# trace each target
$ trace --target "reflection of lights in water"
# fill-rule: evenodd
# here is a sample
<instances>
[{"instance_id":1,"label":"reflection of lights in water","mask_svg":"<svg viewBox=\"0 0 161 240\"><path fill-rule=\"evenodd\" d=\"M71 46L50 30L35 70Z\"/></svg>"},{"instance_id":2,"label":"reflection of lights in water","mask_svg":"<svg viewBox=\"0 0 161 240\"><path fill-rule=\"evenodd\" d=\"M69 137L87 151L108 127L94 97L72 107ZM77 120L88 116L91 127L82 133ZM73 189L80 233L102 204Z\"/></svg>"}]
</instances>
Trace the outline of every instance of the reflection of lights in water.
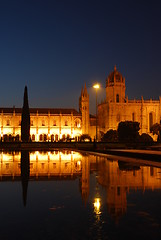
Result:
<instances>
[{"instance_id":1,"label":"reflection of lights in water","mask_svg":"<svg viewBox=\"0 0 161 240\"><path fill-rule=\"evenodd\" d=\"M39 151L37 151L34 153L38 156L39 155Z\"/></svg>"},{"instance_id":2,"label":"reflection of lights in water","mask_svg":"<svg viewBox=\"0 0 161 240\"><path fill-rule=\"evenodd\" d=\"M75 170L77 171L81 171L82 165L81 167L82 163L79 159L78 161L75 161Z\"/></svg>"},{"instance_id":3,"label":"reflection of lights in water","mask_svg":"<svg viewBox=\"0 0 161 240\"><path fill-rule=\"evenodd\" d=\"M48 153L49 158L51 154L49 150Z\"/></svg>"},{"instance_id":4,"label":"reflection of lights in water","mask_svg":"<svg viewBox=\"0 0 161 240\"><path fill-rule=\"evenodd\" d=\"M95 198L94 201L94 212L99 215L101 212L100 211L101 203L100 198Z\"/></svg>"}]
</instances>

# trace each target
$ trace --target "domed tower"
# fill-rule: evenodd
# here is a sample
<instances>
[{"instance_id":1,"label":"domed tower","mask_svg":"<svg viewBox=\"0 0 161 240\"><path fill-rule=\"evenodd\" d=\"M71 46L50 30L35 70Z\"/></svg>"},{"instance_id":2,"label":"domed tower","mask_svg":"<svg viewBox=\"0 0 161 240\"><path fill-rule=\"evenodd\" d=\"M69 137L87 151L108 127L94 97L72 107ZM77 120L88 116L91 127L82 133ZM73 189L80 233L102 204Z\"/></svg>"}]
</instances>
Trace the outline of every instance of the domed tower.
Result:
<instances>
[{"instance_id":1,"label":"domed tower","mask_svg":"<svg viewBox=\"0 0 161 240\"><path fill-rule=\"evenodd\" d=\"M79 110L82 115L82 134L88 134L89 132L89 96L87 90L86 85L85 83L84 91L82 87L81 95L79 99Z\"/></svg>"},{"instance_id":2,"label":"domed tower","mask_svg":"<svg viewBox=\"0 0 161 240\"><path fill-rule=\"evenodd\" d=\"M122 103L125 102L125 79L117 70L115 65L114 70L111 74L110 72L110 74L106 80L106 102Z\"/></svg>"}]
</instances>

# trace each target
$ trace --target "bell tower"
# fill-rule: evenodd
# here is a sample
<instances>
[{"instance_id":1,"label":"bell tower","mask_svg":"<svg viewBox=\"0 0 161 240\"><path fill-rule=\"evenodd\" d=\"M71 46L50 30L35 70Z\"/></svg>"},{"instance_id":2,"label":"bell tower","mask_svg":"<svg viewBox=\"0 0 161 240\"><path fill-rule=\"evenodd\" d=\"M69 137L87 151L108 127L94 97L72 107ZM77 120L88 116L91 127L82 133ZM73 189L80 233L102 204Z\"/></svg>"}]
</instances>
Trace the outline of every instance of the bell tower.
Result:
<instances>
[{"instance_id":1,"label":"bell tower","mask_svg":"<svg viewBox=\"0 0 161 240\"><path fill-rule=\"evenodd\" d=\"M111 102L117 103L121 103L125 102L125 88L126 90L125 83L125 79L117 70L115 65L114 70L107 78L106 81L106 102L110 103Z\"/></svg>"},{"instance_id":2,"label":"bell tower","mask_svg":"<svg viewBox=\"0 0 161 240\"><path fill-rule=\"evenodd\" d=\"M87 91L86 84L85 85L84 90L82 87L81 95L79 99L79 111L82 115L82 134L89 134L89 96Z\"/></svg>"}]
</instances>

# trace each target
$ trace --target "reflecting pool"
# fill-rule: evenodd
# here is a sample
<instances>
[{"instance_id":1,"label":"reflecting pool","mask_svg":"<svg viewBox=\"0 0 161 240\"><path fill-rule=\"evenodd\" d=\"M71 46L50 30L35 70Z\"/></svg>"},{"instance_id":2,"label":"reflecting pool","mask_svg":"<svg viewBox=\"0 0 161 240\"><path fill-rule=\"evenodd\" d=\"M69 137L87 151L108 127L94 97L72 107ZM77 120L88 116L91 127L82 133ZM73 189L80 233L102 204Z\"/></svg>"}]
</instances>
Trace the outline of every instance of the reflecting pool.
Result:
<instances>
[{"instance_id":1,"label":"reflecting pool","mask_svg":"<svg viewBox=\"0 0 161 240\"><path fill-rule=\"evenodd\" d=\"M21 152L0 152L0 239L59 239L107 239L111 240L126 239L161 239L161 169L159 164L148 165L144 164L138 160L130 162L129 160L117 157L105 157L70 151L34 152L23 151Z\"/></svg>"}]
</instances>

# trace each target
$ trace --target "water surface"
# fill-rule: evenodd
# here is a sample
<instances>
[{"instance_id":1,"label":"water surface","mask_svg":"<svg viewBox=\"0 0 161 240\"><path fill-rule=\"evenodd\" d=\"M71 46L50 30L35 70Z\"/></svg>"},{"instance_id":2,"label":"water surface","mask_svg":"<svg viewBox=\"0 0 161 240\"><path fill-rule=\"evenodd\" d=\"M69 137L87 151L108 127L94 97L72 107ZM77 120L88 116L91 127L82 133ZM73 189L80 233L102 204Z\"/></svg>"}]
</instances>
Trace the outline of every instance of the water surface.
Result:
<instances>
[{"instance_id":1,"label":"water surface","mask_svg":"<svg viewBox=\"0 0 161 240\"><path fill-rule=\"evenodd\" d=\"M1 239L88 239L160 239L161 235L161 168L154 166L143 165L138 160L134 163L125 162L117 158L96 156L92 155L69 151L35 152L30 152L0 152L0 225Z\"/></svg>"}]
</instances>

